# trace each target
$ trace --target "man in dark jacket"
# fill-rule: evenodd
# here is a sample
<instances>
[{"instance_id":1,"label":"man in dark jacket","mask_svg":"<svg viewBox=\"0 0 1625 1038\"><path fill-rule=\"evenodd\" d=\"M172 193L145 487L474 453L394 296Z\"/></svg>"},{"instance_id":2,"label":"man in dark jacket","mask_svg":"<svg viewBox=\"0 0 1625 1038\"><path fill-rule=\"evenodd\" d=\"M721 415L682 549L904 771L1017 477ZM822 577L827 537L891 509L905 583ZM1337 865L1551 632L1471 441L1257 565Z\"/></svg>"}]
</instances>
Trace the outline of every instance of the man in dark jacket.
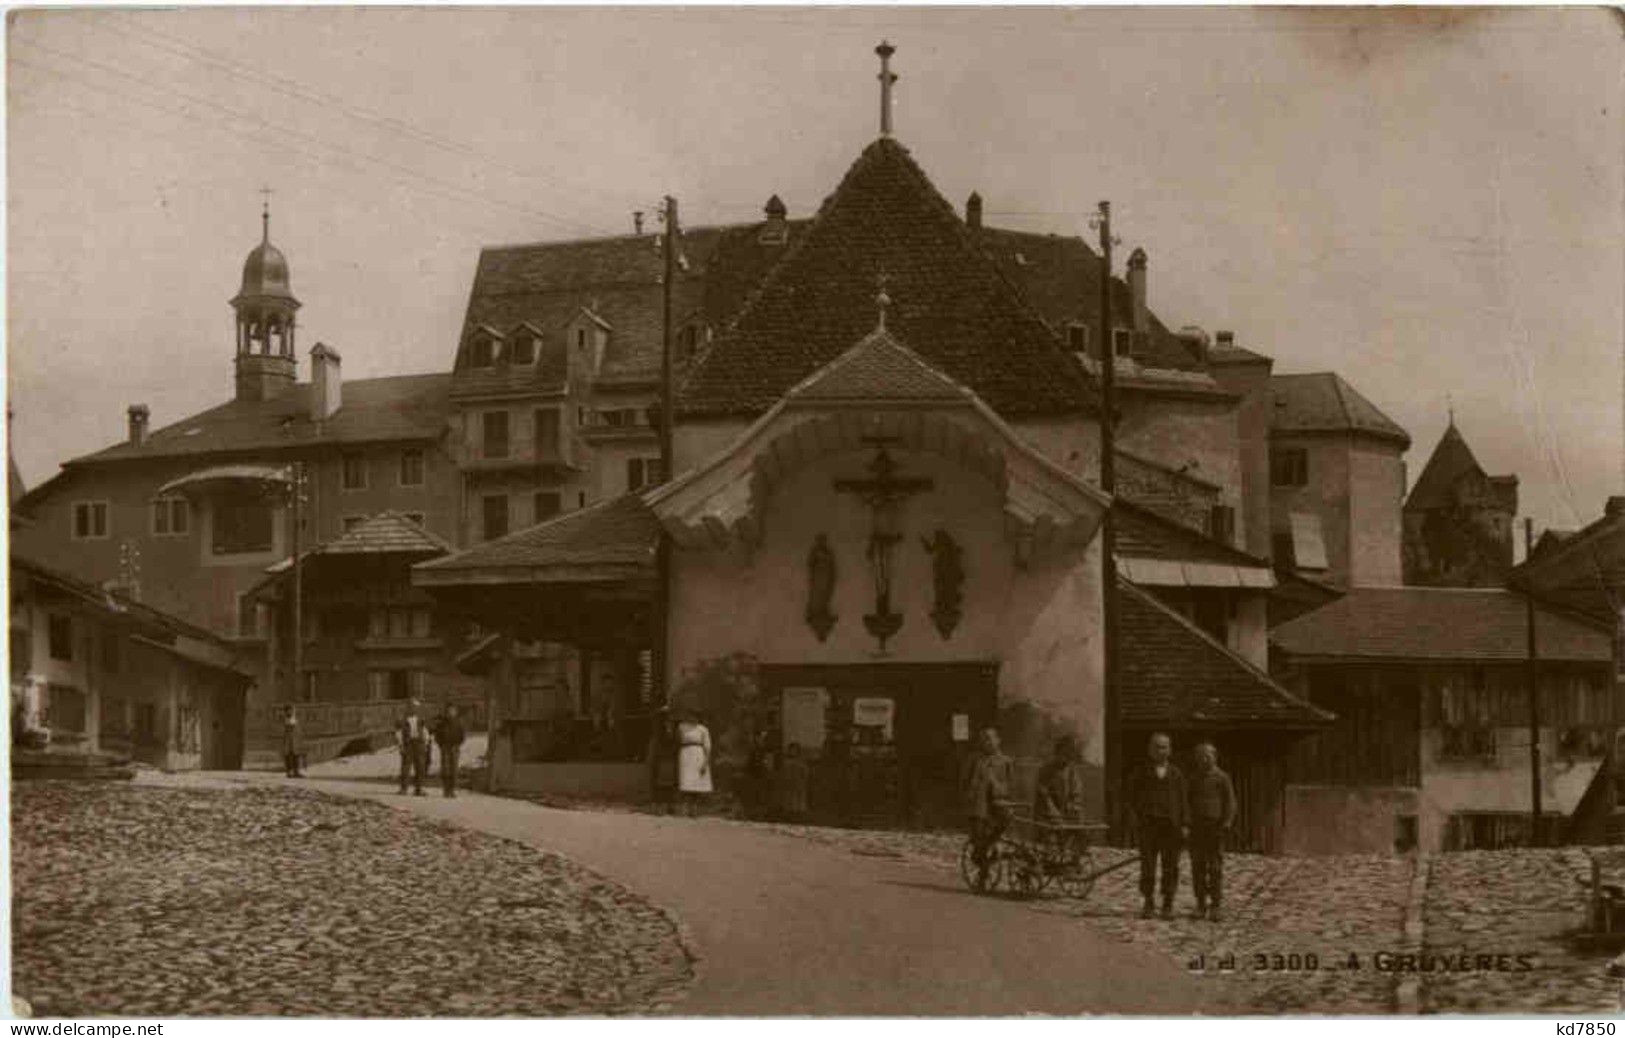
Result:
<instances>
[{"instance_id":1,"label":"man in dark jacket","mask_svg":"<svg viewBox=\"0 0 1625 1038\"><path fill-rule=\"evenodd\" d=\"M1013 763L1001 750L998 732L991 727L980 732L977 750L967 761L961 779L961 790L979 883L985 883L990 852L1008 825L1009 815L1006 801L1010 793L1013 776Z\"/></svg>"},{"instance_id":2,"label":"man in dark jacket","mask_svg":"<svg viewBox=\"0 0 1625 1038\"><path fill-rule=\"evenodd\" d=\"M443 793L446 798L456 797L456 784L460 750L466 736L465 729L460 719L458 707L454 704L447 704L434 729L434 738L440 749Z\"/></svg>"},{"instance_id":3,"label":"man in dark jacket","mask_svg":"<svg viewBox=\"0 0 1625 1038\"><path fill-rule=\"evenodd\" d=\"M1190 850L1192 878L1197 918L1207 917L1217 922L1221 917L1223 842L1235 820L1237 807L1233 785L1228 775L1217 766L1217 754L1212 742L1202 742L1195 749L1196 768L1189 782Z\"/></svg>"},{"instance_id":4,"label":"man in dark jacket","mask_svg":"<svg viewBox=\"0 0 1625 1038\"><path fill-rule=\"evenodd\" d=\"M1159 859L1162 885L1162 917L1172 918L1174 896L1178 886L1179 860L1182 844L1188 833L1188 791L1184 775L1171 760L1171 739L1166 733L1156 733L1149 739L1149 760L1129 774L1124 797L1131 831L1137 832L1140 851L1140 888L1143 898L1142 919L1154 916L1154 898Z\"/></svg>"}]
</instances>

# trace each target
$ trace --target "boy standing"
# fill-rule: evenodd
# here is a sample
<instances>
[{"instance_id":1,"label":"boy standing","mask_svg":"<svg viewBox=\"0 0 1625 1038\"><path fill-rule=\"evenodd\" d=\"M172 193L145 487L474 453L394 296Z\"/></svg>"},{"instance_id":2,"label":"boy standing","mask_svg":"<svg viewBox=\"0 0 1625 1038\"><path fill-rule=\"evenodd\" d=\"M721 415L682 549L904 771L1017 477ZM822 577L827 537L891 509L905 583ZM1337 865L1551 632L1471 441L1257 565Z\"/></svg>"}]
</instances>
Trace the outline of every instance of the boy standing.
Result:
<instances>
[{"instance_id":1,"label":"boy standing","mask_svg":"<svg viewBox=\"0 0 1625 1038\"><path fill-rule=\"evenodd\" d=\"M1183 841L1188 835L1188 791L1183 773L1171 760L1171 739L1166 733L1154 733L1149 741L1148 760L1129 775L1125 799L1131 830L1137 831L1140 851L1140 888L1143 899L1142 918L1152 918L1159 859L1162 888L1162 918L1172 918L1173 901L1178 885L1179 859Z\"/></svg>"},{"instance_id":2,"label":"boy standing","mask_svg":"<svg viewBox=\"0 0 1625 1038\"><path fill-rule=\"evenodd\" d=\"M1189 783L1190 849L1193 888L1196 901L1196 918L1207 917L1214 921L1221 920L1223 842L1236 818L1236 798L1230 778L1217 764L1217 754L1212 742L1202 742L1195 749L1196 769Z\"/></svg>"}]
</instances>

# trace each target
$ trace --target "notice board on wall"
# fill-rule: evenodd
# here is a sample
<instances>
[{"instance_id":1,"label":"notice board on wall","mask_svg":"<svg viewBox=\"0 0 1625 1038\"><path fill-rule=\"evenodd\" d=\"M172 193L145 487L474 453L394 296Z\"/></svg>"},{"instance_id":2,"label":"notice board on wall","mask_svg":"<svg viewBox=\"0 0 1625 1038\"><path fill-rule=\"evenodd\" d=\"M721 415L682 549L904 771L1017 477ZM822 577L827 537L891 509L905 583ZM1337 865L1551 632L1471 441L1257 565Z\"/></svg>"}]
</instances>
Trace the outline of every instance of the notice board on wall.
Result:
<instances>
[{"instance_id":1,"label":"notice board on wall","mask_svg":"<svg viewBox=\"0 0 1625 1038\"><path fill-rule=\"evenodd\" d=\"M827 690L821 687L786 687L782 693L782 732L784 745L796 743L806 752L818 753L824 745L826 730L826 714L829 698Z\"/></svg>"}]
</instances>

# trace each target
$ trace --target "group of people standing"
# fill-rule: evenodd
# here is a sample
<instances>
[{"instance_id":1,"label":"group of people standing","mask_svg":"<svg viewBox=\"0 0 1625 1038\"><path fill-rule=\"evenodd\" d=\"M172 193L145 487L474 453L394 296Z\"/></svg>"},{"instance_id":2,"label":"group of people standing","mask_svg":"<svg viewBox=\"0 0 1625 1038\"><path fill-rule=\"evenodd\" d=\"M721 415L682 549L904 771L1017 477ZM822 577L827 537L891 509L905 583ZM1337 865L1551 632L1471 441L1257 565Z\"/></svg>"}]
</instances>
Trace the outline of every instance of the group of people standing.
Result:
<instances>
[{"instance_id":1,"label":"group of people standing","mask_svg":"<svg viewBox=\"0 0 1625 1038\"><path fill-rule=\"evenodd\" d=\"M1170 919L1179 882L1179 856L1189 846L1196 918L1222 919L1223 844L1237 817L1237 801L1231 779L1218 765L1214 744L1203 741L1194 748L1195 771L1188 777L1172 760L1172 739L1163 732L1150 738L1147 760L1129 775L1124 793L1125 820L1140 849L1140 885L1143 919L1156 915L1157 880L1161 880L1161 917ZM990 727L979 734L976 752L967 760L961 784L973 858L978 867L985 868L989 853L1010 823L1009 805L1014 783L1013 761L1001 751L998 732ZM1033 819L1050 824L1081 821L1084 790L1077 741L1068 735L1057 740L1052 757L1040 768L1034 786Z\"/></svg>"},{"instance_id":2,"label":"group of people standing","mask_svg":"<svg viewBox=\"0 0 1625 1038\"><path fill-rule=\"evenodd\" d=\"M431 747L437 745L440 751L443 796L455 797L460 751L467 734L455 704L446 704L438 718L431 723L421 718L421 704L416 698L408 702L406 713L396 727L396 743L400 758L399 792L405 795L410 780L416 795L424 796L423 781L431 766ZM286 777L303 778L304 751L296 707L289 703L283 709L283 756Z\"/></svg>"}]
</instances>

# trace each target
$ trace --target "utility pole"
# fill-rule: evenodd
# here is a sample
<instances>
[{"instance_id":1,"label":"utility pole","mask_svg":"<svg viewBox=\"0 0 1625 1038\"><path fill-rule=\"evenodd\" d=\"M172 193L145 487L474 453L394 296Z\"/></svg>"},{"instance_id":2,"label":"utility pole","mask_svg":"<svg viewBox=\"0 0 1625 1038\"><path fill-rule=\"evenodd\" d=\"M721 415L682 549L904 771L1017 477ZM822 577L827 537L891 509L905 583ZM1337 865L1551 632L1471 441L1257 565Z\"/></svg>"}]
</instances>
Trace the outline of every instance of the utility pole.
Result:
<instances>
[{"instance_id":1,"label":"utility pole","mask_svg":"<svg viewBox=\"0 0 1625 1038\"><path fill-rule=\"evenodd\" d=\"M291 507L292 529L293 636L292 643L292 689L289 702L302 701L304 688L302 669L303 648L302 601L302 501L304 489L304 463L296 461L292 466L292 498Z\"/></svg>"},{"instance_id":2,"label":"utility pole","mask_svg":"<svg viewBox=\"0 0 1625 1038\"><path fill-rule=\"evenodd\" d=\"M1112 508L1107 507L1100 529L1102 557L1102 599L1105 738L1103 745L1106 820L1115 832L1120 826L1120 756L1117 741L1120 737L1117 668L1117 602L1114 518ZM1100 452L1100 482L1102 491L1109 495L1115 495L1115 382L1111 295L1111 257L1113 242L1110 225L1110 202L1101 200L1095 220L1098 227L1101 258L1100 278L1099 349L1101 381Z\"/></svg>"},{"instance_id":3,"label":"utility pole","mask_svg":"<svg viewBox=\"0 0 1625 1038\"><path fill-rule=\"evenodd\" d=\"M1543 843L1542 836L1541 724L1539 697L1540 670L1537 658L1536 605L1533 590L1526 590L1526 679L1529 721L1531 802L1531 844L1538 846ZM1529 558L1533 545L1532 518L1525 517L1525 560Z\"/></svg>"},{"instance_id":4,"label":"utility pole","mask_svg":"<svg viewBox=\"0 0 1625 1038\"><path fill-rule=\"evenodd\" d=\"M673 355L674 351L674 287L678 269L677 254L679 243L678 203L673 196L664 197L663 287L663 322L660 423L661 483L672 479L674 464L673 431L674 417ZM654 640L652 664L655 700L669 706L671 691L669 684L669 619L671 580L671 538L662 525L657 546L655 614L653 618Z\"/></svg>"}]
</instances>

